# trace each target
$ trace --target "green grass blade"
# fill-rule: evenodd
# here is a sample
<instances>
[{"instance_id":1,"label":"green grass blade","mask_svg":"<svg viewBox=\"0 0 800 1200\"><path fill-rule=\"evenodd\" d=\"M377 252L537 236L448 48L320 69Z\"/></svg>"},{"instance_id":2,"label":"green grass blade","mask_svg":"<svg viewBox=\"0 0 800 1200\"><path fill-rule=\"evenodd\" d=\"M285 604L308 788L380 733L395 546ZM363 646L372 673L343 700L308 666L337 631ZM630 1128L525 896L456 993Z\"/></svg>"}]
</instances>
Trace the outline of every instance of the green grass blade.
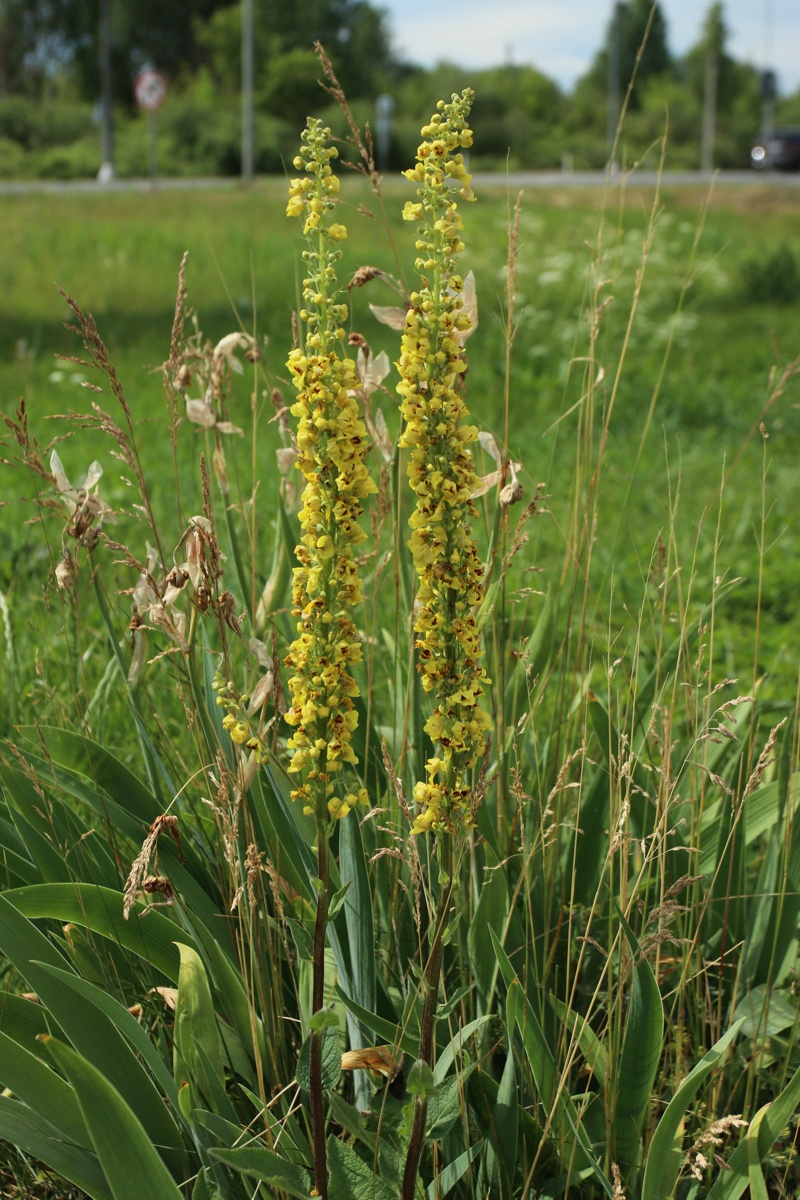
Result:
<instances>
[{"instance_id":1,"label":"green grass blade","mask_svg":"<svg viewBox=\"0 0 800 1200\"><path fill-rule=\"evenodd\" d=\"M150 1200L184 1200L148 1134L119 1093L98 1070L77 1052L53 1038L45 1038L45 1045L59 1068L64 1072L76 1093L78 1102L114 1200L141 1200L144 1195Z\"/></svg>"},{"instance_id":2,"label":"green grass blade","mask_svg":"<svg viewBox=\"0 0 800 1200\"><path fill-rule=\"evenodd\" d=\"M757 1114L750 1125L745 1142L748 1153L748 1178L750 1194L750 1200L770 1200L767 1188L761 1168L761 1157L759 1149L759 1131L768 1108L766 1105Z\"/></svg>"},{"instance_id":3,"label":"green grass blade","mask_svg":"<svg viewBox=\"0 0 800 1200\"><path fill-rule=\"evenodd\" d=\"M638 1166L641 1156L641 1134L661 1053L664 1028L663 1004L657 982L649 964L645 958L634 961L639 946L635 936L618 905L614 903L634 960L631 976L631 989L618 1073L619 1084L614 1113L613 1142L613 1157L626 1178Z\"/></svg>"},{"instance_id":4,"label":"green grass blade","mask_svg":"<svg viewBox=\"0 0 800 1200\"><path fill-rule=\"evenodd\" d=\"M680 1136L683 1118L688 1107L696 1095L701 1085L722 1057L741 1029L743 1022L741 1017L715 1044L703 1057L680 1084L658 1123L649 1147L643 1178L641 1200L668 1200L672 1193L684 1160Z\"/></svg>"}]
</instances>

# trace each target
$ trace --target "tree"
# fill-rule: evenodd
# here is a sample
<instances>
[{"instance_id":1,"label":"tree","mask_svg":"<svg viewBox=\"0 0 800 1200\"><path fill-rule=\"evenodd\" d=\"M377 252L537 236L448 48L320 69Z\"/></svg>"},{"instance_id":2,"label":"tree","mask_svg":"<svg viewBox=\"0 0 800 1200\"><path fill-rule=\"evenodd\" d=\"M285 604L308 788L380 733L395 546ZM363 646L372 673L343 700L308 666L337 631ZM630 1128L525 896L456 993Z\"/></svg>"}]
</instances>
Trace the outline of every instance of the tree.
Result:
<instances>
[{"instance_id":1,"label":"tree","mask_svg":"<svg viewBox=\"0 0 800 1200\"><path fill-rule=\"evenodd\" d=\"M636 67L637 56L644 42L630 107L635 109L639 102L639 93L647 79L668 71L672 63L667 41L667 26L660 5L649 0L620 0L615 5L607 30L605 42L585 77L580 81L578 87L596 97L600 94L604 96L614 90L610 75L616 76L618 93L623 96Z\"/></svg>"}]
</instances>

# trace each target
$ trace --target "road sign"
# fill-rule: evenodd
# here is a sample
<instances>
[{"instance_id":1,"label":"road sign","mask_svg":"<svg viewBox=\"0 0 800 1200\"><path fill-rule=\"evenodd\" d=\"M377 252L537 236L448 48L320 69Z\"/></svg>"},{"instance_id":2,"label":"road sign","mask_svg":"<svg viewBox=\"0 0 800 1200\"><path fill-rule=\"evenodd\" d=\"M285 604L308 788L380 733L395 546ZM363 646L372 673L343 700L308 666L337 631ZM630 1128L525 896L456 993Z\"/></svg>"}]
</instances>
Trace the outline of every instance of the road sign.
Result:
<instances>
[{"instance_id":1,"label":"road sign","mask_svg":"<svg viewBox=\"0 0 800 1200\"><path fill-rule=\"evenodd\" d=\"M134 85L135 98L140 108L147 112L155 112L163 105L167 94L167 83L165 77L158 71L152 68L145 68L137 75Z\"/></svg>"}]
</instances>

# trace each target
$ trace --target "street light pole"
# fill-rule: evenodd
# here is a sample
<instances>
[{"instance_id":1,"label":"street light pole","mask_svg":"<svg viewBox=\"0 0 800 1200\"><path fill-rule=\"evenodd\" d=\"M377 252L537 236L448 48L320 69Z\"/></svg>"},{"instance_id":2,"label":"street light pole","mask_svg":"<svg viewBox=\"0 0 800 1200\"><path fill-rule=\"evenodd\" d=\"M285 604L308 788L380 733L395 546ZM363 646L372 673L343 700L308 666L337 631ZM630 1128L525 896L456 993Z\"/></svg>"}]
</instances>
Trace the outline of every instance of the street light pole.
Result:
<instances>
[{"instance_id":1,"label":"street light pole","mask_svg":"<svg viewBox=\"0 0 800 1200\"><path fill-rule=\"evenodd\" d=\"M103 182L114 178L113 151L112 77L111 67L110 0L99 0L99 42L101 85L101 116L102 162L99 177Z\"/></svg>"},{"instance_id":2,"label":"street light pole","mask_svg":"<svg viewBox=\"0 0 800 1200\"><path fill-rule=\"evenodd\" d=\"M241 58L242 90L242 105L241 172L243 185L250 185L254 177L254 114L253 91L254 66L253 31L253 0L242 0L242 35Z\"/></svg>"}]
</instances>

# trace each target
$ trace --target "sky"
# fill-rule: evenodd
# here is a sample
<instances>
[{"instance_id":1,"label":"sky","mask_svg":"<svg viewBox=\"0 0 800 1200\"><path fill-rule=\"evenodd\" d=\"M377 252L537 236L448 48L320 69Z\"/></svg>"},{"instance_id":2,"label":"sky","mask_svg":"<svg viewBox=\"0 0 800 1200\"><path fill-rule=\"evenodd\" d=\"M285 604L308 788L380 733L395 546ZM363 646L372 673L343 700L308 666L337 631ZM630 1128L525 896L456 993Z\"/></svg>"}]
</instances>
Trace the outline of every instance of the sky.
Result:
<instances>
[{"instance_id":1,"label":"sky","mask_svg":"<svg viewBox=\"0 0 800 1200\"><path fill-rule=\"evenodd\" d=\"M481 68L509 63L533 65L568 91L587 69L604 39L614 0L377 0L377 5L388 13L396 50L405 60L429 66L444 58L467 67ZM780 94L789 94L800 88L800 0L724 0L724 19L729 32L728 51L738 60L776 71ZM661 0L671 52L678 57L698 41L710 0Z\"/></svg>"}]
</instances>

